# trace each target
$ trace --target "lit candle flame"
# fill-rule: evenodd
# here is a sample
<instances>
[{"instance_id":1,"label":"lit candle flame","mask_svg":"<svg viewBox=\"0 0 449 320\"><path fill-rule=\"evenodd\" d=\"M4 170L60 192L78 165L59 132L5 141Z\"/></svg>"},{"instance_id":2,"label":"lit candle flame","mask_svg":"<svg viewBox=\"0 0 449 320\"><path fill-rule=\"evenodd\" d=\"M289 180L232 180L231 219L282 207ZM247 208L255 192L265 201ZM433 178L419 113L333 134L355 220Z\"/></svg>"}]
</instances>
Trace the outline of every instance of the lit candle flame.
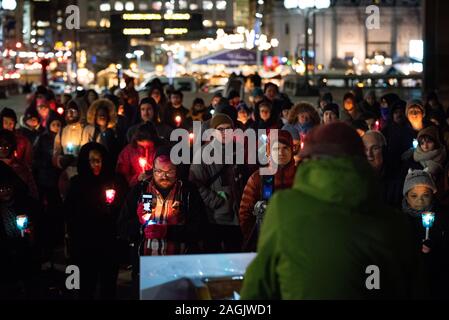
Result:
<instances>
[{"instance_id":1,"label":"lit candle flame","mask_svg":"<svg viewBox=\"0 0 449 320\"><path fill-rule=\"evenodd\" d=\"M106 197L106 203L109 204L113 203L114 199L115 199L116 191L117 190L112 189L108 189L105 191Z\"/></svg>"},{"instance_id":2,"label":"lit candle flame","mask_svg":"<svg viewBox=\"0 0 449 320\"><path fill-rule=\"evenodd\" d=\"M146 158L142 157L140 157L138 161L139 161L139 165L142 169L142 170L144 173L146 168L147 162Z\"/></svg>"}]
</instances>

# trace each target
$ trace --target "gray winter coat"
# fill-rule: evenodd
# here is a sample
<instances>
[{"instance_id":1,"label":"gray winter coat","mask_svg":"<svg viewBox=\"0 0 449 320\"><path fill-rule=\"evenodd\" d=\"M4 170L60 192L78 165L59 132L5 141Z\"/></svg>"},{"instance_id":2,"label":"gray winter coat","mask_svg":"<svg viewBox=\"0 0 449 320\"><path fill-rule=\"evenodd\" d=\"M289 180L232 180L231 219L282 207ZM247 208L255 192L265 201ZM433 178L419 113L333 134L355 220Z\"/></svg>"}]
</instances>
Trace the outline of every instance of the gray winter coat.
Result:
<instances>
[{"instance_id":1,"label":"gray winter coat","mask_svg":"<svg viewBox=\"0 0 449 320\"><path fill-rule=\"evenodd\" d=\"M238 226L239 222L238 217L239 207L242 191L242 177L239 173L236 165L210 164L201 163L203 164L193 164L190 166L189 179L197 186L207 210L209 223L223 225L233 225ZM227 194L227 199L225 199L218 194L221 190ZM205 146L200 149L203 150ZM215 175L220 172L218 176Z\"/></svg>"}]
</instances>

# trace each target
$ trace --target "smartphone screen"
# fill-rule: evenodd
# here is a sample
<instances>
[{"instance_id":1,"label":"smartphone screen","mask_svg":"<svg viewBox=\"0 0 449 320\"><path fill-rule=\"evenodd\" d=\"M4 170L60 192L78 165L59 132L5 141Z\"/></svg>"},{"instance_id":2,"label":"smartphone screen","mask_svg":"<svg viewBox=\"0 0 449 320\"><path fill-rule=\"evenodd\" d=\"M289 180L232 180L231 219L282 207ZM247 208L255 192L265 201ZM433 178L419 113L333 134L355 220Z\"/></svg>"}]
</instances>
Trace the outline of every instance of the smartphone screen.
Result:
<instances>
[{"instance_id":1,"label":"smartphone screen","mask_svg":"<svg viewBox=\"0 0 449 320\"><path fill-rule=\"evenodd\" d=\"M144 211L148 213L151 213L152 209L153 194L143 194L142 196L142 200L144 208Z\"/></svg>"},{"instance_id":2,"label":"smartphone screen","mask_svg":"<svg viewBox=\"0 0 449 320\"><path fill-rule=\"evenodd\" d=\"M272 175L265 175L263 176L262 177L262 200L264 200L266 201L270 199L274 192L274 176Z\"/></svg>"}]
</instances>

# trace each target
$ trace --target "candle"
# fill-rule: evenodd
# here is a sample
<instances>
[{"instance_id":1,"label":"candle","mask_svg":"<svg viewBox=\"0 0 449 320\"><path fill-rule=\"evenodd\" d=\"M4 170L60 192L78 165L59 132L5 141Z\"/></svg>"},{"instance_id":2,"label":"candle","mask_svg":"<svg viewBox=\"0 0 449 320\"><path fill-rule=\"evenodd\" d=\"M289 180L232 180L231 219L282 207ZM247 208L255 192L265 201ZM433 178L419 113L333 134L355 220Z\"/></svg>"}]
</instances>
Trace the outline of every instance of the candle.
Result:
<instances>
[{"instance_id":1,"label":"candle","mask_svg":"<svg viewBox=\"0 0 449 320\"><path fill-rule=\"evenodd\" d=\"M145 173L146 169L147 162L146 158L142 157L140 157L138 161L139 161L139 166L141 167L142 171L142 173Z\"/></svg>"},{"instance_id":2,"label":"candle","mask_svg":"<svg viewBox=\"0 0 449 320\"><path fill-rule=\"evenodd\" d=\"M182 118L180 117L182 116L177 115L175 118L176 125L179 126L180 126Z\"/></svg>"},{"instance_id":3,"label":"candle","mask_svg":"<svg viewBox=\"0 0 449 320\"><path fill-rule=\"evenodd\" d=\"M116 190L112 189L107 189L105 192L106 199L106 203L109 205L113 203L115 198L116 192Z\"/></svg>"},{"instance_id":4,"label":"candle","mask_svg":"<svg viewBox=\"0 0 449 320\"><path fill-rule=\"evenodd\" d=\"M61 115L64 113L64 108L60 107L57 108L57 113Z\"/></svg>"},{"instance_id":5,"label":"candle","mask_svg":"<svg viewBox=\"0 0 449 320\"><path fill-rule=\"evenodd\" d=\"M20 231L21 232L21 236L24 237L24 231L27 229L28 225L28 217L25 215L18 215L16 218L16 223L17 227Z\"/></svg>"},{"instance_id":6,"label":"candle","mask_svg":"<svg viewBox=\"0 0 449 320\"><path fill-rule=\"evenodd\" d=\"M422 222L423 226L426 230L426 240L429 239L429 231L433 224L435 219L435 213L433 212L424 212L422 215Z\"/></svg>"},{"instance_id":7,"label":"candle","mask_svg":"<svg viewBox=\"0 0 449 320\"><path fill-rule=\"evenodd\" d=\"M74 150L74 146L72 142L68 142L66 147L68 155L69 154L73 154Z\"/></svg>"}]
</instances>

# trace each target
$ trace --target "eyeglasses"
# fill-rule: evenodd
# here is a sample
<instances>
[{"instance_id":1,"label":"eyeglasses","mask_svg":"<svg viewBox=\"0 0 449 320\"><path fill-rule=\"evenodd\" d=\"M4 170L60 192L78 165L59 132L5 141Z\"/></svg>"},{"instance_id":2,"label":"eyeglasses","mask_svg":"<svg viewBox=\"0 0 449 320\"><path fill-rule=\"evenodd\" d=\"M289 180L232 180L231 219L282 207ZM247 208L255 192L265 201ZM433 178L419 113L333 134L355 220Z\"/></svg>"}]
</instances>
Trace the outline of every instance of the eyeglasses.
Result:
<instances>
[{"instance_id":1,"label":"eyeglasses","mask_svg":"<svg viewBox=\"0 0 449 320\"><path fill-rule=\"evenodd\" d=\"M176 175L176 170L165 171L158 169L156 169L153 171L156 176L160 177L165 176L171 178L175 177Z\"/></svg>"}]
</instances>

